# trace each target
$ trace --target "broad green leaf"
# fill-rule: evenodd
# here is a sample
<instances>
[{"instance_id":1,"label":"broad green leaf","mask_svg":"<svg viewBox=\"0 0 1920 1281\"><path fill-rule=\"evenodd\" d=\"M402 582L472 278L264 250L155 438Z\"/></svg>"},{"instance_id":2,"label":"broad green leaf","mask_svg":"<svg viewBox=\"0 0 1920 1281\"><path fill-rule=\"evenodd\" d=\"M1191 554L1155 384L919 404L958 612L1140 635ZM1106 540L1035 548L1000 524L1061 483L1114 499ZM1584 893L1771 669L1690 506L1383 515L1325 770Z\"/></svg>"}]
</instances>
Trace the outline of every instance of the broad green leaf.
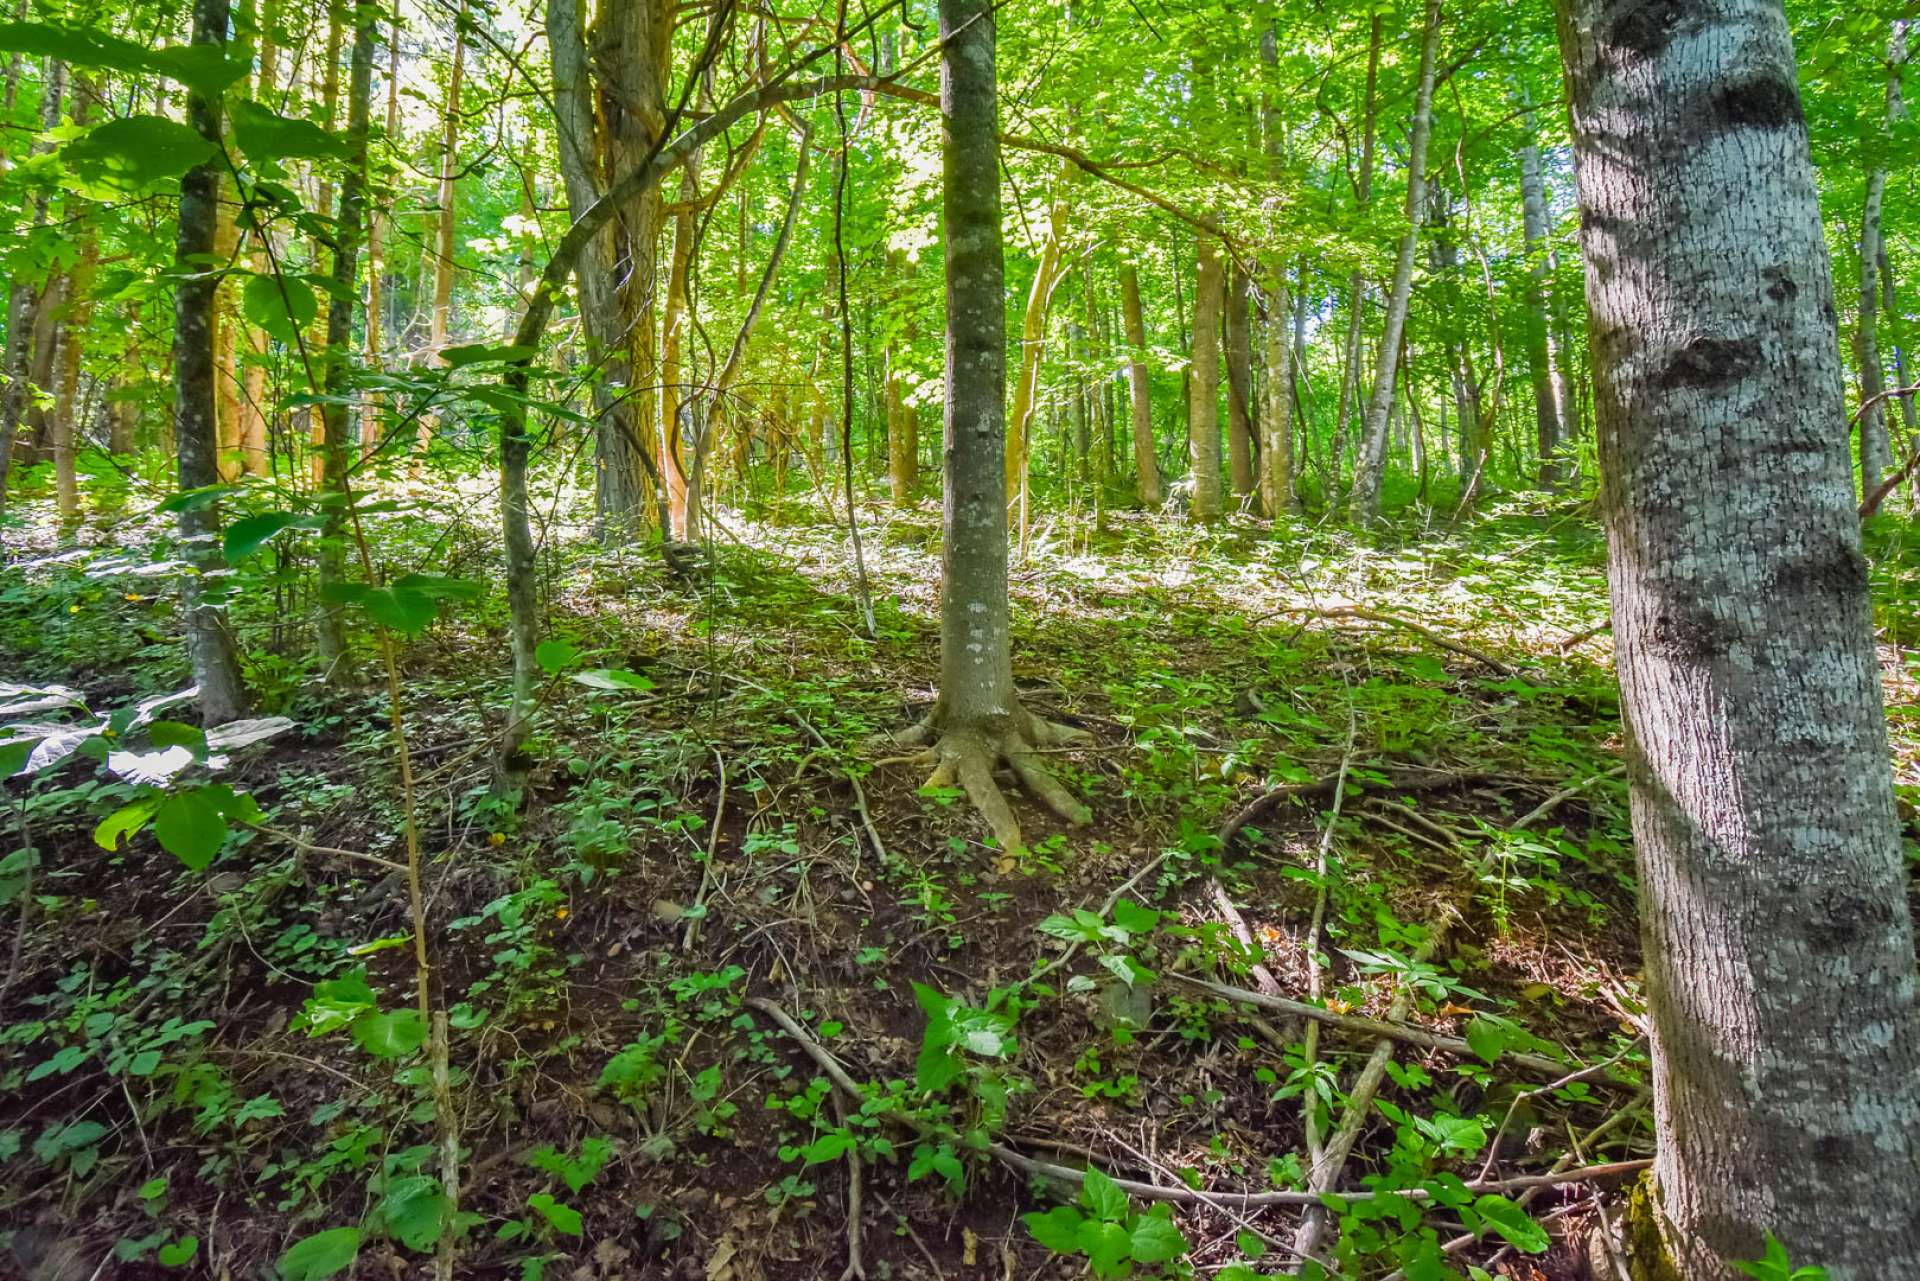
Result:
<instances>
[{"instance_id":1,"label":"broad green leaf","mask_svg":"<svg viewBox=\"0 0 1920 1281\"><path fill-rule=\"evenodd\" d=\"M1062 1254L1072 1254L1078 1251L1078 1232L1085 1219L1079 1211L1070 1206L1062 1205L1044 1213L1033 1212L1022 1215L1023 1221L1034 1238L1052 1251Z\"/></svg>"},{"instance_id":2,"label":"broad green leaf","mask_svg":"<svg viewBox=\"0 0 1920 1281\"><path fill-rule=\"evenodd\" d=\"M633 672L620 669L593 669L572 674L571 680L591 688L614 691L646 691L654 688L654 683L646 677Z\"/></svg>"},{"instance_id":3,"label":"broad green leaf","mask_svg":"<svg viewBox=\"0 0 1920 1281\"><path fill-rule=\"evenodd\" d=\"M425 1252L434 1249L454 1208L438 1180L428 1176L415 1175L392 1180L378 1207L378 1213L388 1232L405 1246L417 1252Z\"/></svg>"},{"instance_id":4,"label":"broad green leaf","mask_svg":"<svg viewBox=\"0 0 1920 1281\"><path fill-rule=\"evenodd\" d=\"M1148 1213L1136 1222L1131 1233L1131 1256L1136 1262L1145 1263L1167 1262L1184 1256L1190 1245L1172 1221L1170 1213ZM1257 1237L1252 1237L1255 1247L1265 1248ZM1163 1204L1154 1208L1158 1211L1165 1211L1169 1208ZM1257 1252L1250 1257L1259 1257Z\"/></svg>"},{"instance_id":5,"label":"broad green leaf","mask_svg":"<svg viewBox=\"0 0 1920 1281\"><path fill-rule=\"evenodd\" d=\"M1507 1046L1507 1038L1503 1028L1483 1017L1475 1017L1465 1030L1465 1038L1471 1051L1489 1065L1495 1064Z\"/></svg>"},{"instance_id":6,"label":"broad green leaf","mask_svg":"<svg viewBox=\"0 0 1920 1281\"><path fill-rule=\"evenodd\" d=\"M528 360L538 354L538 348L509 344L471 344L444 348L440 357L448 367L457 368L480 363L493 362L512 362Z\"/></svg>"},{"instance_id":7,"label":"broad green leaf","mask_svg":"<svg viewBox=\"0 0 1920 1281\"><path fill-rule=\"evenodd\" d=\"M117 850L122 840L138 833L152 820L161 803L160 796L151 796L136 800L113 812L97 826L94 832L94 840L102 849Z\"/></svg>"},{"instance_id":8,"label":"broad green leaf","mask_svg":"<svg viewBox=\"0 0 1920 1281\"><path fill-rule=\"evenodd\" d=\"M1524 1252L1537 1254L1546 1250L1551 1241L1545 1228L1531 1218L1522 1207L1508 1198L1495 1194L1484 1194L1475 1199L1473 1208L1485 1224L1514 1246Z\"/></svg>"},{"instance_id":9,"label":"broad green leaf","mask_svg":"<svg viewBox=\"0 0 1920 1281\"><path fill-rule=\"evenodd\" d=\"M307 1236L292 1246L279 1257L278 1268L282 1281L321 1281L346 1271L357 1259L361 1238L360 1228L341 1227L326 1230Z\"/></svg>"},{"instance_id":10,"label":"broad green leaf","mask_svg":"<svg viewBox=\"0 0 1920 1281\"><path fill-rule=\"evenodd\" d=\"M318 299L312 288L301 280L283 275L254 275L248 278L242 293L242 305L245 318L287 346L296 345L299 333L311 325L318 313Z\"/></svg>"},{"instance_id":11,"label":"broad green leaf","mask_svg":"<svg viewBox=\"0 0 1920 1281\"><path fill-rule=\"evenodd\" d=\"M179 1267L191 1262L197 1255L199 1247L199 1238L192 1236L187 1236L167 1245L161 1246L156 1255L157 1260L161 1265L169 1267Z\"/></svg>"},{"instance_id":12,"label":"broad green leaf","mask_svg":"<svg viewBox=\"0 0 1920 1281\"><path fill-rule=\"evenodd\" d=\"M277 533L291 527L316 524L309 518L293 512L276 511L246 517L233 522L226 531L223 544L225 555L229 561L241 559L255 552Z\"/></svg>"},{"instance_id":13,"label":"broad green leaf","mask_svg":"<svg viewBox=\"0 0 1920 1281\"><path fill-rule=\"evenodd\" d=\"M407 592L434 599L470 600L477 598L484 593L485 585L477 581L435 574L411 573L393 581L392 588L397 592Z\"/></svg>"},{"instance_id":14,"label":"broad green leaf","mask_svg":"<svg viewBox=\"0 0 1920 1281\"><path fill-rule=\"evenodd\" d=\"M417 1009L405 1008L389 1012L368 1011L354 1018L349 1030L353 1040L374 1057L389 1058L409 1054L418 1049L426 1040L427 1028Z\"/></svg>"},{"instance_id":15,"label":"broad green leaf","mask_svg":"<svg viewBox=\"0 0 1920 1281\"><path fill-rule=\"evenodd\" d=\"M1096 1168L1089 1167L1086 1172L1080 1200L1097 1218L1108 1221L1117 1222L1125 1218L1128 1208L1127 1195L1108 1175Z\"/></svg>"},{"instance_id":16,"label":"broad green leaf","mask_svg":"<svg viewBox=\"0 0 1920 1281\"><path fill-rule=\"evenodd\" d=\"M100 31L38 23L0 22L0 51L39 55L78 65L137 73L152 73L167 76L205 95L216 96L250 72L250 63L242 59L227 59L217 47L184 45L153 50Z\"/></svg>"},{"instance_id":17,"label":"broad green leaf","mask_svg":"<svg viewBox=\"0 0 1920 1281\"><path fill-rule=\"evenodd\" d=\"M147 724L146 731L150 741L155 747L164 748L178 746L185 747L197 757L204 757L208 747L207 733L198 727L181 722L165 720L156 720Z\"/></svg>"},{"instance_id":18,"label":"broad green leaf","mask_svg":"<svg viewBox=\"0 0 1920 1281\"><path fill-rule=\"evenodd\" d=\"M224 498L244 492L242 486L226 484L199 487L173 495L156 505L154 510L159 513L204 510Z\"/></svg>"},{"instance_id":19,"label":"broad green leaf","mask_svg":"<svg viewBox=\"0 0 1920 1281\"><path fill-rule=\"evenodd\" d=\"M186 172L217 154L217 147L188 126L159 116L140 115L107 122L64 145L60 156L69 173L90 192L106 194L141 194L176 181Z\"/></svg>"},{"instance_id":20,"label":"broad green leaf","mask_svg":"<svg viewBox=\"0 0 1920 1281\"><path fill-rule=\"evenodd\" d=\"M570 641L559 639L549 639L536 646L535 660L542 670L550 674L556 674L570 666L577 660L579 651Z\"/></svg>"},{"instance_id":21,"label":"broad green leaf","mask_svg":"<svg viewBox=\"0 0 1920 1281\"><path fill-rule=\"evenodd\" d=\"M1116 903L1112 912L1113 923L1135 936L1153 931L1161 918L1161 913L1142 907L1128 899L1123 899Z\"/></svg>"},{"instance_id":22,"label":"broad green leaf","mask_svg":"<svg viewBox=\"0 0 1920 1281\"><path fill-rule=\"evenodd\" d=\"M210 789L196 788L173 794L161 803L153 818L154 833L162 847L177 857L192 871L203 870L217 855L229 831L229 825L209 793Z\"/></svg>"},{"instance_id":23,"label":"broad green leaf","mask_svg":"<svg viewBox=\"0 0 1920 1281\"><path fill-rule=\"evenodd\" d=\"M540 1214L556 1232L577 1237L582 1234L582 1215L575 1209L557 1201L548 1193L536 1193L528 1198L527 1205Z\"/></svg>"},{"instance_id":24,"label":"broad green leaf","mask_svg":"<svg viewBox=\"0 0 1920 1281\"><path fill-rule=\"evenodd\" d=\"M1078 1249L1089 1257L1094 1274L1099 1277L1117 1277L1126 1275L1130 1268L1132 1241L1129 1231L1120 1222L1102 1222L1090 1219L1082 1223L1077 1235Z\"/></svg>"},{"instance_id":25,"label":"broad green leaf","mask_svg":"<svg viewBox=\"0 0 1920 1281\"><path fill-rule=\"evenodd\" d=\"M327 131L314 122L282 116L262 104L243 99L232 106L229 116L234 140L250 163L263 164L271 171L278 172L277 161L289 159L344 159L350 152L346 137Z\"/></svg>"}]
</instances>

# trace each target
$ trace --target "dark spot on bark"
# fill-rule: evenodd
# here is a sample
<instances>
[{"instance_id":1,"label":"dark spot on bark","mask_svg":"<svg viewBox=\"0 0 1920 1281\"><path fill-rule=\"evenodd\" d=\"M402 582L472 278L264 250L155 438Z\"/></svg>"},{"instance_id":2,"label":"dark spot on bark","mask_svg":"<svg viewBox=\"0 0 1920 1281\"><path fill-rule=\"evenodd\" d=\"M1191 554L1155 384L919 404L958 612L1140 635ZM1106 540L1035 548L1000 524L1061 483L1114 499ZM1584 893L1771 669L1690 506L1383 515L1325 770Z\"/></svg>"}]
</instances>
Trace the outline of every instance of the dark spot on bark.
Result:
<instances>
[{"instance_id":1,"label":"dark spot on bark","mask_svg":"<svg viewBox=\"0 0 1920 1281\"><path fill-rule=\"evenodd\" d=\"M1771 282L1766 289L1766 296L1777 303L1786 303L1797 297L1798 287L1792 279L1788 267L1780 265L1765 269L1763 276Z\"/></svg>"},{"instance_id":2,"label":"dark spot on bark","mask_svg":"<svg viewBox=\"0 0 1920 1281\"><path fill-rule=\"evenodd\" d=\"M1776 72L1762 72L1742 81L1738 81L1719 90L1711 100L1712 119L1724 128L1781 129L1805 124L1796 86Z\"/></svg>"},{"instance_id":3,"label":"dark spot on bark","mask_svg":"<svg viewBox=\"0 0 1920 1281\"><path fill-rule=\"evenodd\" d=\"M1868 588L1869 574L1865 557L1859 548L1843 538L1834 538L1824 547L1817 547L1784 559L1776 566L1769 577L1776 596L1787 597L1812 594L1842 600L1856 599L1864 596Z\"/></svg>"},{"instance_id":4,"label":"dark spot on bark","mask_svg":"<svg viewBox=\"0 0 1920 1281\"><path fill-rule=\"evenodd\" d=\"M1713 660L1726 655L1736 635L1732 627L1702 606L1682 606L1661 614L1654 619L1648 635L1649 648L1669 661L1686 663Z\"/></svg>"},{"instance_id":5,"label":"dark spot on bark","mask_svg":"<svg viewBox=\"0 0 1920 1281\"><path fill-rule=\"evenodd\" d=\"M1606 43L1643 58L1655 56L1665 48L1687 10L1686 0L1640 0L1624 7L1613 19L1608 28Z\"/></svg>"},{"instance_id":6,"label":"dark spot on bark","mask_svg":"<svg viewBox=\"0 0 1920 1281\"><path fill-rule=\"evenodd\" d=\"M1657 377L1657 385L1665 391L1686 387L1708 387L1736 382L1750 372L1759 354L1759 342L1750 338L1725 339L1702 336L1696 338L1675 353Z\"/></svg>"},{"instance_id":7,"label":"dark spot on bark","mask_svg":"<svg viewBox=\"0 0 1920 1281\"><path fill-rule=\"evenodd\" d=\"M1810 904L1804 920L1804 929L1808 942L1818 952L1830 952L1844 950L1857 944L1862 934L1883 932L1891 916L1891 908L1873 899L1838 891L1822 902Z\"/></svg>"},{"instance_id":8,"label":"dark spot on bark","mask_svg":"<svg viewBox=\"0 0 1920 1281\"><path fill-rule=\"evenodd\" d=\"M1816 1160L1824 1164L1837 1166L1849 1163L1853 1159L1854 1142L1847 1137L1834 1135L1828 1135L1817 1138L1813 1145L1813 1154Z\"/></svg>"}]
</instances>

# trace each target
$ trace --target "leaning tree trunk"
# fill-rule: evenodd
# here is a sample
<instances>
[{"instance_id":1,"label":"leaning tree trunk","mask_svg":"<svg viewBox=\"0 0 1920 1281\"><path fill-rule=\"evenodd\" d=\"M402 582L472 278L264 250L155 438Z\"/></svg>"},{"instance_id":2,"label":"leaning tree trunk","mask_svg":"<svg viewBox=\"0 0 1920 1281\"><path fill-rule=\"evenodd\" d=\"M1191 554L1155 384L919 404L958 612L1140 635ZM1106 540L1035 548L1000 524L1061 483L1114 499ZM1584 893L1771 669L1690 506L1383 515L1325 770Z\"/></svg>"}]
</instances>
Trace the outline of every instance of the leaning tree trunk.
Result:
<instances>
[{"instance_id":1,"label":"leaning tree trunk","mask_svg":"<svg viewBox=\"0 0 1920 1281\"><path fill-rule=\"evenodd\" d=\"M1091 814L1055 780L1033 748L1070 739L1074 734L1031 715L1019 705L1011 672L1006 494L1004 258L1000 216L994 17L991 0L939 0L942 67L944 250L947 308L940 695L930 718L903 737L909 742L936 740L923 759L935 766L930 785L961 784L1005 850L1015 853L1024 847L1019 824L992 774L1004 759L1034 796L1076 826Z\"/></svg>"},{"instance_id":2,"label":"leaning tree trunk","mask_svg":"<svg viewBox=\"0 0 1920 1281\"><path fill-rule=\"evenodd\" d=\"M1129 260L1120 267L1123 320L1129 352L1128 369L1137 493L1140 504L1156 508L1162 500L1161 482L1156 454L1152 419L1150 371L1146 359L1146 344L1137 270Z\"/></svg>"},{"instance_id":3,"label":"leaning tree trunk","mask_svg":"<svg viewBox=\"0 0 1920 1281\"><path fill-rule=\"evenodd\" d=\"M213 328L217 275L206 267L216 236L222 156L189 169L181 181L176 248L175 335L174 339L175 421L179 484L182 492L213 485L218 482ZM222 606L212 590L225 571L216 509L209 505L194 505L178 512L177 526L187 567L183 580L183 603L189 659L203 721L210 727L245 717L249 703ZM229 0L194 0L192 42L223 56L230 13ZM221 142L220 100L190 90L187 97L188 123L210 143Z\"/></svg>"},{"instance_id":4,"label":"leaning tree trunk","mask_svg":"<svg viewBox=\"0 0 1920 1281\"><path fill-rule=\"evenodd\" d=\"M1441 14L1440 0L1429 0L1409 146L1407 213L1409 225L1401 240L1377 358L1372 394L1356 464L1351 501L1351 515L1356 524L1369 524L1379 518L1388 438L1388 421L1394 398L1401 341L1409 306L1413 263L1419 235L1426 214L1425 171Z\"/></svg>"},{"instance_id":5,"label":"leaning tree trunk","mask_svg":"<svg viewBox=\"0 0 1920 1281\"><path fill-rule=\"evenodd\" d=\"M1637 1275L1655 1281L1734 1281L1730 1262L1759 1258L1772 1231L1796 1263L1821 1266L1832 1281L1920 1276L1920 1227L1911 1202L1920 1178L1920 1022L1915 1009L1915 959L1867 587L1851 484L1831 279L1788 25L1779 0L1622 9L1610 0L1561 0L1558 24L1570 89L1619 678L1627 737L1653 1044L1657 1156L1649 1195L1639 1197L1632 1235Z\"/></svg>"},{"instance_id":6,"label":"leaning tree trunk","mask_svg":"<svg viewBox=\"0 0 1920 1281\"><path fill-rule=\"evenodd\" d=\"M1188 422L1190 463L1192 475L1191 518L1202 523L1217 520L1222 514L1220 429L1219 425L1220 321L1225 283L1218 248L1212 237L1203 232L1199 238L1191 354Z\"/></svg>"}]
</instances>

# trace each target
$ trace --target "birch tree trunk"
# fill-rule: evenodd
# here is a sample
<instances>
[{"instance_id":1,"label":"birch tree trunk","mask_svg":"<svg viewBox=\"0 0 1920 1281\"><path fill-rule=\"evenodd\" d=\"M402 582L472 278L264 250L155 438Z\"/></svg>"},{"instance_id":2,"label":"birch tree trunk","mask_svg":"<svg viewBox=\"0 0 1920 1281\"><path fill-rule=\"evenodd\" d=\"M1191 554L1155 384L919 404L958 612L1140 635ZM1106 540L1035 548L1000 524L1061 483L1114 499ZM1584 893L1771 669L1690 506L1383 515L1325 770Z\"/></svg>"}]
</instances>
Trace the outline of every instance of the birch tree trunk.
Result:
<instances>
[{"instance_id":1,"label":"birch tree trunk","mask_svg":"<svg viewBox=\"0 0 1920 1281\"><path fill-rule=\"evenodd\" d=\"M1417 90L1409 144L1407 214L1409 225L1401 240L1378 353L1372 396L1356 466L1351 502L1352 519L1358 524L1370 524L1379 518L1390 412L1394 401L1398 359L1410 298L1412 268L1420 230L1426 215L1425 170L1441 13L1440 0L1428 0Z\"/></svg>"},{"instance_id":2,"label":"birch tree trunk","mask_svg":"<svg viewBox=\"0 0 1920 1281\"><path fill-rule=\"evenodd\" d=\"M1771 1230L1798 1264L1819 1265L1833 1281L1919 1276L1920 1054L1913 941L1849 459L1832 287L1787 21L1778 0L1622 8L1605 0L1560 0L1560 40L1568 75L1584 248L1616 652L1627 741L1653 1039L1657 1162L1632 1228L1636 1275L1654 1281L1734 1281L1729 1261L1758 1259Z\"/></svg>"},{"instance_id":3,"label":"birch tree trunk","mask_svg":"<svg viewBox=\"0 0 1920 1281\"><path fill-rule=\"evenodd\" d=\"M1190 518L1203 523L1218 520L1222 514L1220 426L1219 422L1220 324L1225 281L1218 248L1212 237L1203 232L1199 237L1191 353L1191 375L1189 384L1188 437L1191 474Z\"/></svg>"},{"instance_id":4,"label":"birch tree trunk","mask_svg":"<svg viewBox=\"0 0 1920 1281\"><path fill-rule=\"evenodd\" d=\"M216 158L190 169L181 180L177 235L174 351L175 417L179 486L183 492L217 483L213 326L217 277L204 264L214 248L222 159ZM217 512L211 505L182 509L177 515L177 529L187 567L183 575L183 604L189 660L203 722L212 727L245 717L249 704L221 602L210 589L225 570ZM228 0L194 0L192 42L224 53L230 12ZM221 132L220 100L189 91L187 99L188 124L217 146Z\"/></svg>"},{"instance_id":5,"label":"birch tree trunk","mask_svg":"<svg viewBox=\"0 0 1920 1281\"><path fill-rule=\"evenodd\" d=\"M1146 360L1146 344L1137 269L1129 260L1120 266L1123 321L1129 350L1128 373L1137 494L1141 505L1151 508L1159 506L1163 498L1153 431L1149 367Z\"/></svg>"}]
</instances>

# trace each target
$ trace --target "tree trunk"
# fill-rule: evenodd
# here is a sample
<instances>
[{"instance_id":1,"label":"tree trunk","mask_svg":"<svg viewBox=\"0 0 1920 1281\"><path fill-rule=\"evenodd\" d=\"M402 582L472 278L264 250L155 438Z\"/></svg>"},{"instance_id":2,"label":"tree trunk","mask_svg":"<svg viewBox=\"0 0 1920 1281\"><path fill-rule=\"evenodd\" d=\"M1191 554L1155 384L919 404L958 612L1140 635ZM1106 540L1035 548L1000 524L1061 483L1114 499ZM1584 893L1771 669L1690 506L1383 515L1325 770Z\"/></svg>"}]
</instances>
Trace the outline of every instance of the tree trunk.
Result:
<instances>
[{"instance_id":1,"label":"tree trunk","mask_svg":"<svg viewBox=\"0 0 1920 1281\"><path fill-rule=\"evenodd\" d=\"M1409 146L1407 213L1409 225L1402 238L1385 315L1369 409L1356 466L1351 502L1352 519L1358 524L1370 524L1379 518L1385 465L1389 414L1394 401L1398 357L1409 305L1413 263L1419 235L1426 214L1425 171L1441 14L1440 0L1429 0Z\"/></svg>"},{"instance_id":2,"label":"tree trunk","mask_svg":"<svg viewBox=\"0 0 1920 1281\"><path fill-rule=\"evenodd\" d=\"M702 221L695 203L699 170L697 155L682 173L682 208L675 214L660 345L660 404L658 456L663 478L663 499L674 538L684 541L692 537L689 516L690 433L682 430L683 405L693 401L682 356L684 335L691 326L689 280Z\"/></svg>"},{"instance_id":3,"label":"tree trunk","mask_svg":"<svg viewBox=\"0 0 1920 1281\"><path fill-rule=\"evenodd\" d=\"M384 373L384 290L383 257L390 200L377 197L368 217L365 352L369 370ZM400 65L400 26L396 20L389 33L386 84L385 136L390 147L399 137L398 92ZM360 449L363 458L372 458L379 449L382 434L381 413L382 398L377 391L364 393L360 427Z\"/></svg>"},{"instance_id":4,"label":"tree trunk","mask_svg":"<svg viewBox=\"0 0 1920 1281\"><path fill-rule=\"evenodd\" d=\"M76 458L78 427L78 387L87 328L92 312L92 286L98 259L97 234L92 216L82 211L78 230L79 250L67 287L67 306L59 324L59 360L54 386L54 404L50 427L50 447L56 474L57 510L63 530L69 530L79 517L79 497ZM72 123L77 126L87 124L98 95L90 79L75 72L72 78Z\"/></svg>"},{"instance_id":5,"label":"tree trunk","mask_svg":"<svg viewBox=\"0 0 1920 1281\"><path fill-rule=\"evenodd\" d=\"M1146 343L1137 270L1130 260L1120 266L1123 320L1129 352L1128 373L1137 494L1141 505L1150 508L1159 507L1163 497L1155 447L1152 417L1150 372L1146 357Z\"/></svg>"},{"instance_id":6,"label":"tree trunk","mask_svg":"<svg viewBox=\"0 0 1920 1281\"><path fill-rule=\"evenodd\" d=\"M1266 340L1266 411L1261 420L1262 442L1260 481L1262 506L1275 518L1298 509L1294 489L1292 389L1293 373L1288 331L1292 310L1284 267L1276 260L1271 264L1268 288Z\"/></svg>"},{"instance_id":7,"label":"tree trunk","mask_svg":"<svg viewBox=\"0 0 1920 1281\"><path fill-rule=\"evenodd\" d=\"M345 684L353 677L347 656L341 603L327 599L326 584L344 580L344 542L347 535L348 471L351 458L348 403L353 370L352 307L348 301L357 295L357 265L365 221L372 57L378 13L368 0L356 0L349 80L348 117L349 155L341 187L332 268L334 304L329 312L324 380L327 400L321 407L324 491L336 500L328 506L319 565L322 596L317 623L317 648L325 681Z\"/></svg>"},{"instance_id":8,"label":"tree trunk","mask_svg":"<svg viewBox=\"0 0 1920 1281\"><path fill-rule=\"evenodd\" d=\"M179 488L184 492L217 483L213 326L217 276L206 268L206 255L212 254L217 227L221 161L218 157L192 168L181 179L177 236L174 352L175 414ZM183 576L183 602L189 659L203 722L214 727L246 716L248 699L226 623L224 602L215 595L225 569L217 511L212 505L187 508L177 513L177 527L187 568ZM223 56L229 22L229 0L194 0L192 42ZM190 125L212 144L220 143L221 120L219 100L188 91L187 114Z\"/></svg>"},{"instance_id":9,"label":"tree trunk","mask_svg":"<svg viewBox=\"0 0 1920 1281\"><path fill-rule=\"evenodd\" d=\"M1021 337L1022 369L1015 390L1004 460L1007 501L1020 500L1020 535L1026 535L1028 508L1026 490L1031 444L1031 424L1037 404L1039 371L1047 339L1047 320L1051 297L1063 275L1060 263L1067 213L1067 187L1073 170L1070 162L1063 161L1054 183L1047 233L1024 309Z\"/></svg>"},{"instance_id":10,"label":"tree trunk","mask_svg":"<svg viewBox=\"0 0 1920 1281\"><path fill-rule=\"evenodd\" d=\"M1779 0L1624 11L1605 0L1561 0L1558 23L1568 78L1585 259L1615 642L1628 750L1654 1054L1657 1163L1634 1238L1637 1274L1663 1281L1734 1281L1730 1261L1759 1259L1770 1230L1797 1263L1818 1264L1833 1281L1920 1276L1920 1231L1911 1202L1920 1171L1920 1022L1915 1011L1915 960L1867 587L1851 484L1831 279L1788 25Z\"/></svg>"},{"instance_id":11,"label":"tree trunk","mask_svg":"<svg viewBox=\"0 0 1920 1281\"><path fill-rule=\"evenodd\" d=\"M1878 337L1879 273L1883 251L1882 212L1888 177L1886 152L1900 107L1898 76L1905 52L1905 30L1897 21L1889 40L1887 60L1889 70L1887 109L1883 124L1869 144L1874 154L1868 169L1858 245L1858 312L1853 344L1859 376L1860 407L1858 417L1861 492L1864 499L1878 490L1882 476L1894 467L1884 392L1885 378Z\"/></svg>"},{"instance_id":12,"label":"tree trunk","mask_svg":"<svg viewBox=\"0 0 1920 1281\"><path fill-rule=\"evenodd\" d=\"M1255 492L1254 416L1252 402L1252 342L1249 316L1251 278L1237 262L1230 272L1226 296L1225 337L1226 380L1228 385L1228 454L1230 483L1235 497L1243 501Z\"/></svg>"},{"instance_id":13,"label":"tree trunk","mask_svg":"<svg viewBox=\"0 0 1920 1281\"><path fill-rule=\"evenodd\" d=\"M1220 424L1218 411L1220 372L1220 319L1225 284L1217 243L1204 232L1199 237L1192 340L1188 422L1188 438L1192 484L1190 518L1203 523L1218 520L1222 513Z\"/></svg>"},{"instance_id":14,"label":"tree trunk","mask_svg":"<svg viewBox=\"0 0 1920 1281\"><path fill-rule=\"evenodd\" d=\"M940 697L930 719L904 737L913 742L937 741L926 756L934 768L931 785L961 784L1009 855L1023 848L1020 827L992 774L1001 759L1011 765L1031 793L1073 824L1085 823L1091 815L1053 777L1031 748L1070 737L1020 708L1012 679L1007 574L1004 268L1000 214L994 18L990 0L939 0L942 70L944 245L947 315Z\"/></svg>"},{"instance_id":15,"label":"tree trunk","mask_svg":"<svg viewBox=\"0 0 1920 1281\"><path fill-rule=\"evenodd\" d=\"M15 280L8 293L7 336L4 358L5 387L0 392L0 512L5 510L10 472L20 427L31 402L34 335L39 330L48 292L25 280ZM41 127L43 135L59 127L65 87L65 64L50 59L42 88ZM49 199L44 189L35 198L32 226L38 228L46 222ZM38 155L51 149L52 143L36 138L29 146L29 155Z\"/></svg>"},{"instance_id":16,"label":"tree trunk","mask_svg":"<svg viewBox=\"0 0 1920 1281\"><path fill-rule=\"evenodd\" d=\"M442 351L448 345L454 280L458 150L465 66L466 39L465 30L470 18L469 0L461 0L456 20L439 149L433 263L433 290L430 314L428 348L434 365L443 365ZM423 413L418 417L414 467L416 472L437 428L437 415Z\"/></svg>"},{"instance_id":17,"label":"tree trunk","mask_svg":"<svg viewBox=\"0 0 1920 1281\"><path fill-rule=\"evenodd\" d=\"M1557 489L1563 479L1557 456L1561 442L1562 424L1549 347L1549 327L1546 305L1548 218L1539 148L1530 142L1520 150L1524 249L1526 261L1523 300L1528 371L1534 400L1538 457L1538 483L1543 490Z\"/></svg>"}]
</instances>

